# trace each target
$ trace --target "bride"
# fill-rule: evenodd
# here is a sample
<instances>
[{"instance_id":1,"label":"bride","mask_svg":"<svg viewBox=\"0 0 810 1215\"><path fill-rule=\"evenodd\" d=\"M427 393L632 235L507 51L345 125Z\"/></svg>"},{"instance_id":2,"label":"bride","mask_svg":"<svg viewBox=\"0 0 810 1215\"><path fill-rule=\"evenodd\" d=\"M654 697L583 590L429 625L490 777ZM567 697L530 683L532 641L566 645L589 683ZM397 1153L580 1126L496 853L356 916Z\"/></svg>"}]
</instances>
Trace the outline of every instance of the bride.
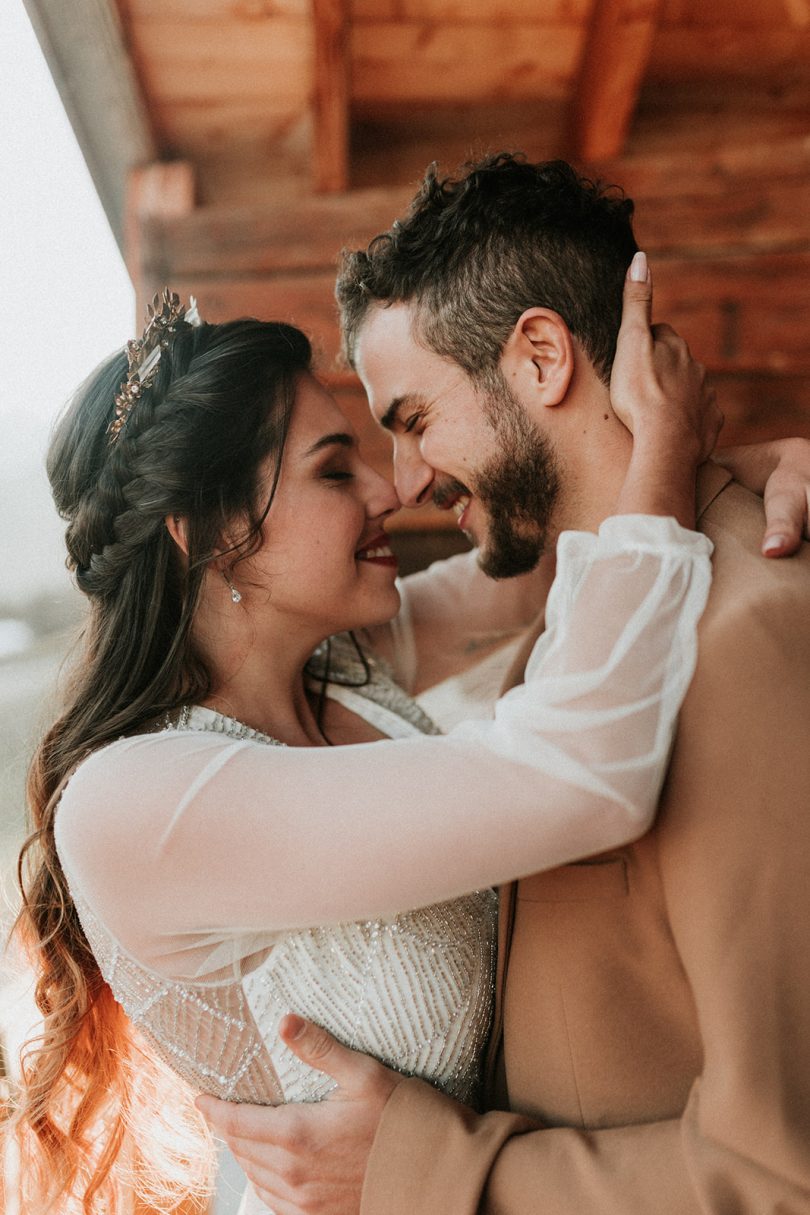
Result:
<instances>
[{"instance_id":1,"label":"bride","mask_svg":"<svg viewBox=\"0 0 810 1215\"><path fill-rule=\"evenodd\" d=\"M679 706L694 668L696 629L710 581L709 541L661 514L687 500L695 463L712 447L717 417L694 368L665 374L663 387L682 419L683 447L671 450L669 481L650 490L643 456L655 443L638 444L616 512L598 534L564 533L543 636L530 660L526 684L500 701L494 722L466 723L444 737L395 681L400 595L384 522L398 505L393 488L362 461L350 423L312 374L309 341L290 325L245 320L201 325L167 293L128 358L116 353L80 388L55 432L47 463L56 504L67 525L68 563L89 602L89 615L65 708L36 751L28 788L34 831L20 858L24 901L17 927L36 964L43 1031L26 1055L16 1129L23 1148L24 1210L128 1211L134 1194L148 1206L173 1203L208 1186L212 1151L192 1098L199 1092L261 1103L318 1100L333 1082L299 1062L276 1031L288 1011L319 1021L349 1044L474 1103L491 1012L496 883L628 842L650 826ZM530 620L546 592L537 574L495 585L475 570L472 556L455 559L465 592L449 616L435 592L436 627L456 636ZM628 423L654 438L659 420L638 401ZM420 603L430 601L431 575L420 575Z\"/></svg>"}]
</instances>

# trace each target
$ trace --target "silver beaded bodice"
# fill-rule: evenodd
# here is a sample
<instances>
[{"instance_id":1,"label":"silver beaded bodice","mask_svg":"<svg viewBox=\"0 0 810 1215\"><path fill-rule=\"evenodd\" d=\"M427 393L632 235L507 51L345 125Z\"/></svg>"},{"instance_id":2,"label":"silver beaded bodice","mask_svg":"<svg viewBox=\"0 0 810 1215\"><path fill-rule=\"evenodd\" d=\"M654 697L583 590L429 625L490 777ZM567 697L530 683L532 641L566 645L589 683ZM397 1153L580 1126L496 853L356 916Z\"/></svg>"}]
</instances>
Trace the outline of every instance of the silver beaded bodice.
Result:
<instances>
[{"instance_id":1,"label":"silver beaded bodice","mask_svg":"<svg viewBox=\"0 0 810 1215\"><path fill-rule=\"evenodd\" d=\"M278 1039L278 1023L286 1012L296 1012L320 1024L350 1046L377 1056L396 1070L425 1077L461 1101L473 1101L479 1081L479 1063L490 1025L495 942L496 896L488 889L439 905L369 922L310 928L252 941L249 956L238 972L210 981L174 982L143 967L119 946L76 889L72 891L87 938L115 997L158 1054L195 1088L227 1099L263 1103L320 1100L335 1086L330 1078L303 1065ZM369 681L359 687L358 671L365 672L350 641L340 637L331 644L330 676L345 683L330 683L328 691L390 736L439 732L421 710L392 681L382 664L371 662ZM166 728L210 730L271 745L275 741L212 711L190 708Z\"/></svg>"}]
</instances>

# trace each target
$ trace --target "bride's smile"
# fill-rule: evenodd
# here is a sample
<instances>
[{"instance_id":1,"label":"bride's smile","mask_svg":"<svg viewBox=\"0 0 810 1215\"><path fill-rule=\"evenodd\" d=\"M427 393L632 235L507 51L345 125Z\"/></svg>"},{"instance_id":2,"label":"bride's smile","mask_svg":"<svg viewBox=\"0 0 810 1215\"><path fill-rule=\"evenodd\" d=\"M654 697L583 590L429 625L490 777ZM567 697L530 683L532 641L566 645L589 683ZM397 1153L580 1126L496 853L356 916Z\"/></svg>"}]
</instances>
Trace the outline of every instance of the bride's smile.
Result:
<instances>
[{"instance_id":1,"label":"bride's smile","mask_svg":"<svg viewBox=\"0 0 810 1215\"><path fill-rule=\"evenodd\" d=\"M270 503L263 525L261 549L234 568L233 579L244 595L244 608L258 628L262 619L287 642L298 635L306 652L333 633L380 623L396 615L400 599L395 585L396 563L385 532L385 522L400 506L393 486L362 459L354 430L330 394L310 375L301 375L298 381L295 404L274 494L275 455L266 462L262 491ZM221 579L210 579L220 601L227 589Z\"/></svg>"}]
</instances>

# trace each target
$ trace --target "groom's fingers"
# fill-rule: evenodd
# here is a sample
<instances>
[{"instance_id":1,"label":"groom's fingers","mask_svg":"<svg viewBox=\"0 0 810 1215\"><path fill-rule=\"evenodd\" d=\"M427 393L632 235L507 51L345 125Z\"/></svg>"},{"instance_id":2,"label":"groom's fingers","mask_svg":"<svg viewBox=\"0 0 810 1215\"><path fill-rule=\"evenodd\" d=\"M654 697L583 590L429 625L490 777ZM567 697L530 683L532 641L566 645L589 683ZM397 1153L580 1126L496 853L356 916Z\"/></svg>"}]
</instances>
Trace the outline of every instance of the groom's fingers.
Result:
<instances>
[{"instance_id":1,"label":"groom's fingers","mask_svg":"<svg viewBox=\"0 0 810 1215\"><path fill-rule=\"evenodd\" d=\"M332 1077L338 1084L341 1096L348 1096L365 1089L376 1081L376 1073L386 1071L377 1061L345 1046L336 1040L327 1030L294 1014L287 1014L279 1023L279 1036L296 1056L307 1065Z\"/></svg>"},{"instance_id":2,"label":"groom's fingers","mask_svg":"<svg viewBox=\"0 0 810 1215\"><path fill-rule=\"evenodd\" d=\"M299 1215L316 1211L321 1215L357 1215L370 1151L386 1102L403 1077L370 1058L342 1046L325 1031L297 1016L289 1015L280 1022L279 1033L286 1044L306 1063L334 1077L340 1085L327 1101L270 1107L233 1104L202 1095L195 1102L214 1131L223 1138L266 1206L280 1215Z\"/></svg>"},{"instance_id":3,"label":"groom's fingers","mask_svg":"<svg viewBox=\"0 0 810 1215\"><path fill-rule=\"evenodd\" d=\"M296 1123L297 1106L289 1105L272 1107L233 1103L220 1100L209 1095L200 1095L195 1099L195 1104L213 1130L229 1143L230 1148L247 1159L256 1159L260 1150L262 1159L266 1159L273 1146L285 1146L298 1130ZM253 1144L262 1146L254 1151Z\"/></svg>"}]
</instances>

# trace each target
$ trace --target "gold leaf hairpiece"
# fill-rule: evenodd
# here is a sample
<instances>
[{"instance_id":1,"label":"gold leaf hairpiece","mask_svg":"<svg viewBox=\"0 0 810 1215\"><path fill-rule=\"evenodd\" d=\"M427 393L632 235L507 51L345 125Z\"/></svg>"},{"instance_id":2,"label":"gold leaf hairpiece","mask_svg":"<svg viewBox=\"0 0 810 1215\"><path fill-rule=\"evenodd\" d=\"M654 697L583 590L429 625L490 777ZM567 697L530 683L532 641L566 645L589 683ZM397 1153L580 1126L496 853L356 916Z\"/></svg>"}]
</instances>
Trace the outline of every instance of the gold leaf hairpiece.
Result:
<instances>
[{"instance_id":1,"label":"gold leaf hairpiece","mask_svg":"<svg viewBox=\"0 0 810 1215\"><path fill-rule=\"evenodd\" d=\"M194 297L190 297L188 309L181 305L179 296L166 287L161 294L155 294L151 303L147 307L147 319L142 338L127 342L128 369L126 378L115 397L115 416L108 429L111 444L115 442L142 394L153 382L157 374L162 352L169 347L177 332L178 325L183 322L194 327L202 324Z\"/></svg>"}]
</instances>

